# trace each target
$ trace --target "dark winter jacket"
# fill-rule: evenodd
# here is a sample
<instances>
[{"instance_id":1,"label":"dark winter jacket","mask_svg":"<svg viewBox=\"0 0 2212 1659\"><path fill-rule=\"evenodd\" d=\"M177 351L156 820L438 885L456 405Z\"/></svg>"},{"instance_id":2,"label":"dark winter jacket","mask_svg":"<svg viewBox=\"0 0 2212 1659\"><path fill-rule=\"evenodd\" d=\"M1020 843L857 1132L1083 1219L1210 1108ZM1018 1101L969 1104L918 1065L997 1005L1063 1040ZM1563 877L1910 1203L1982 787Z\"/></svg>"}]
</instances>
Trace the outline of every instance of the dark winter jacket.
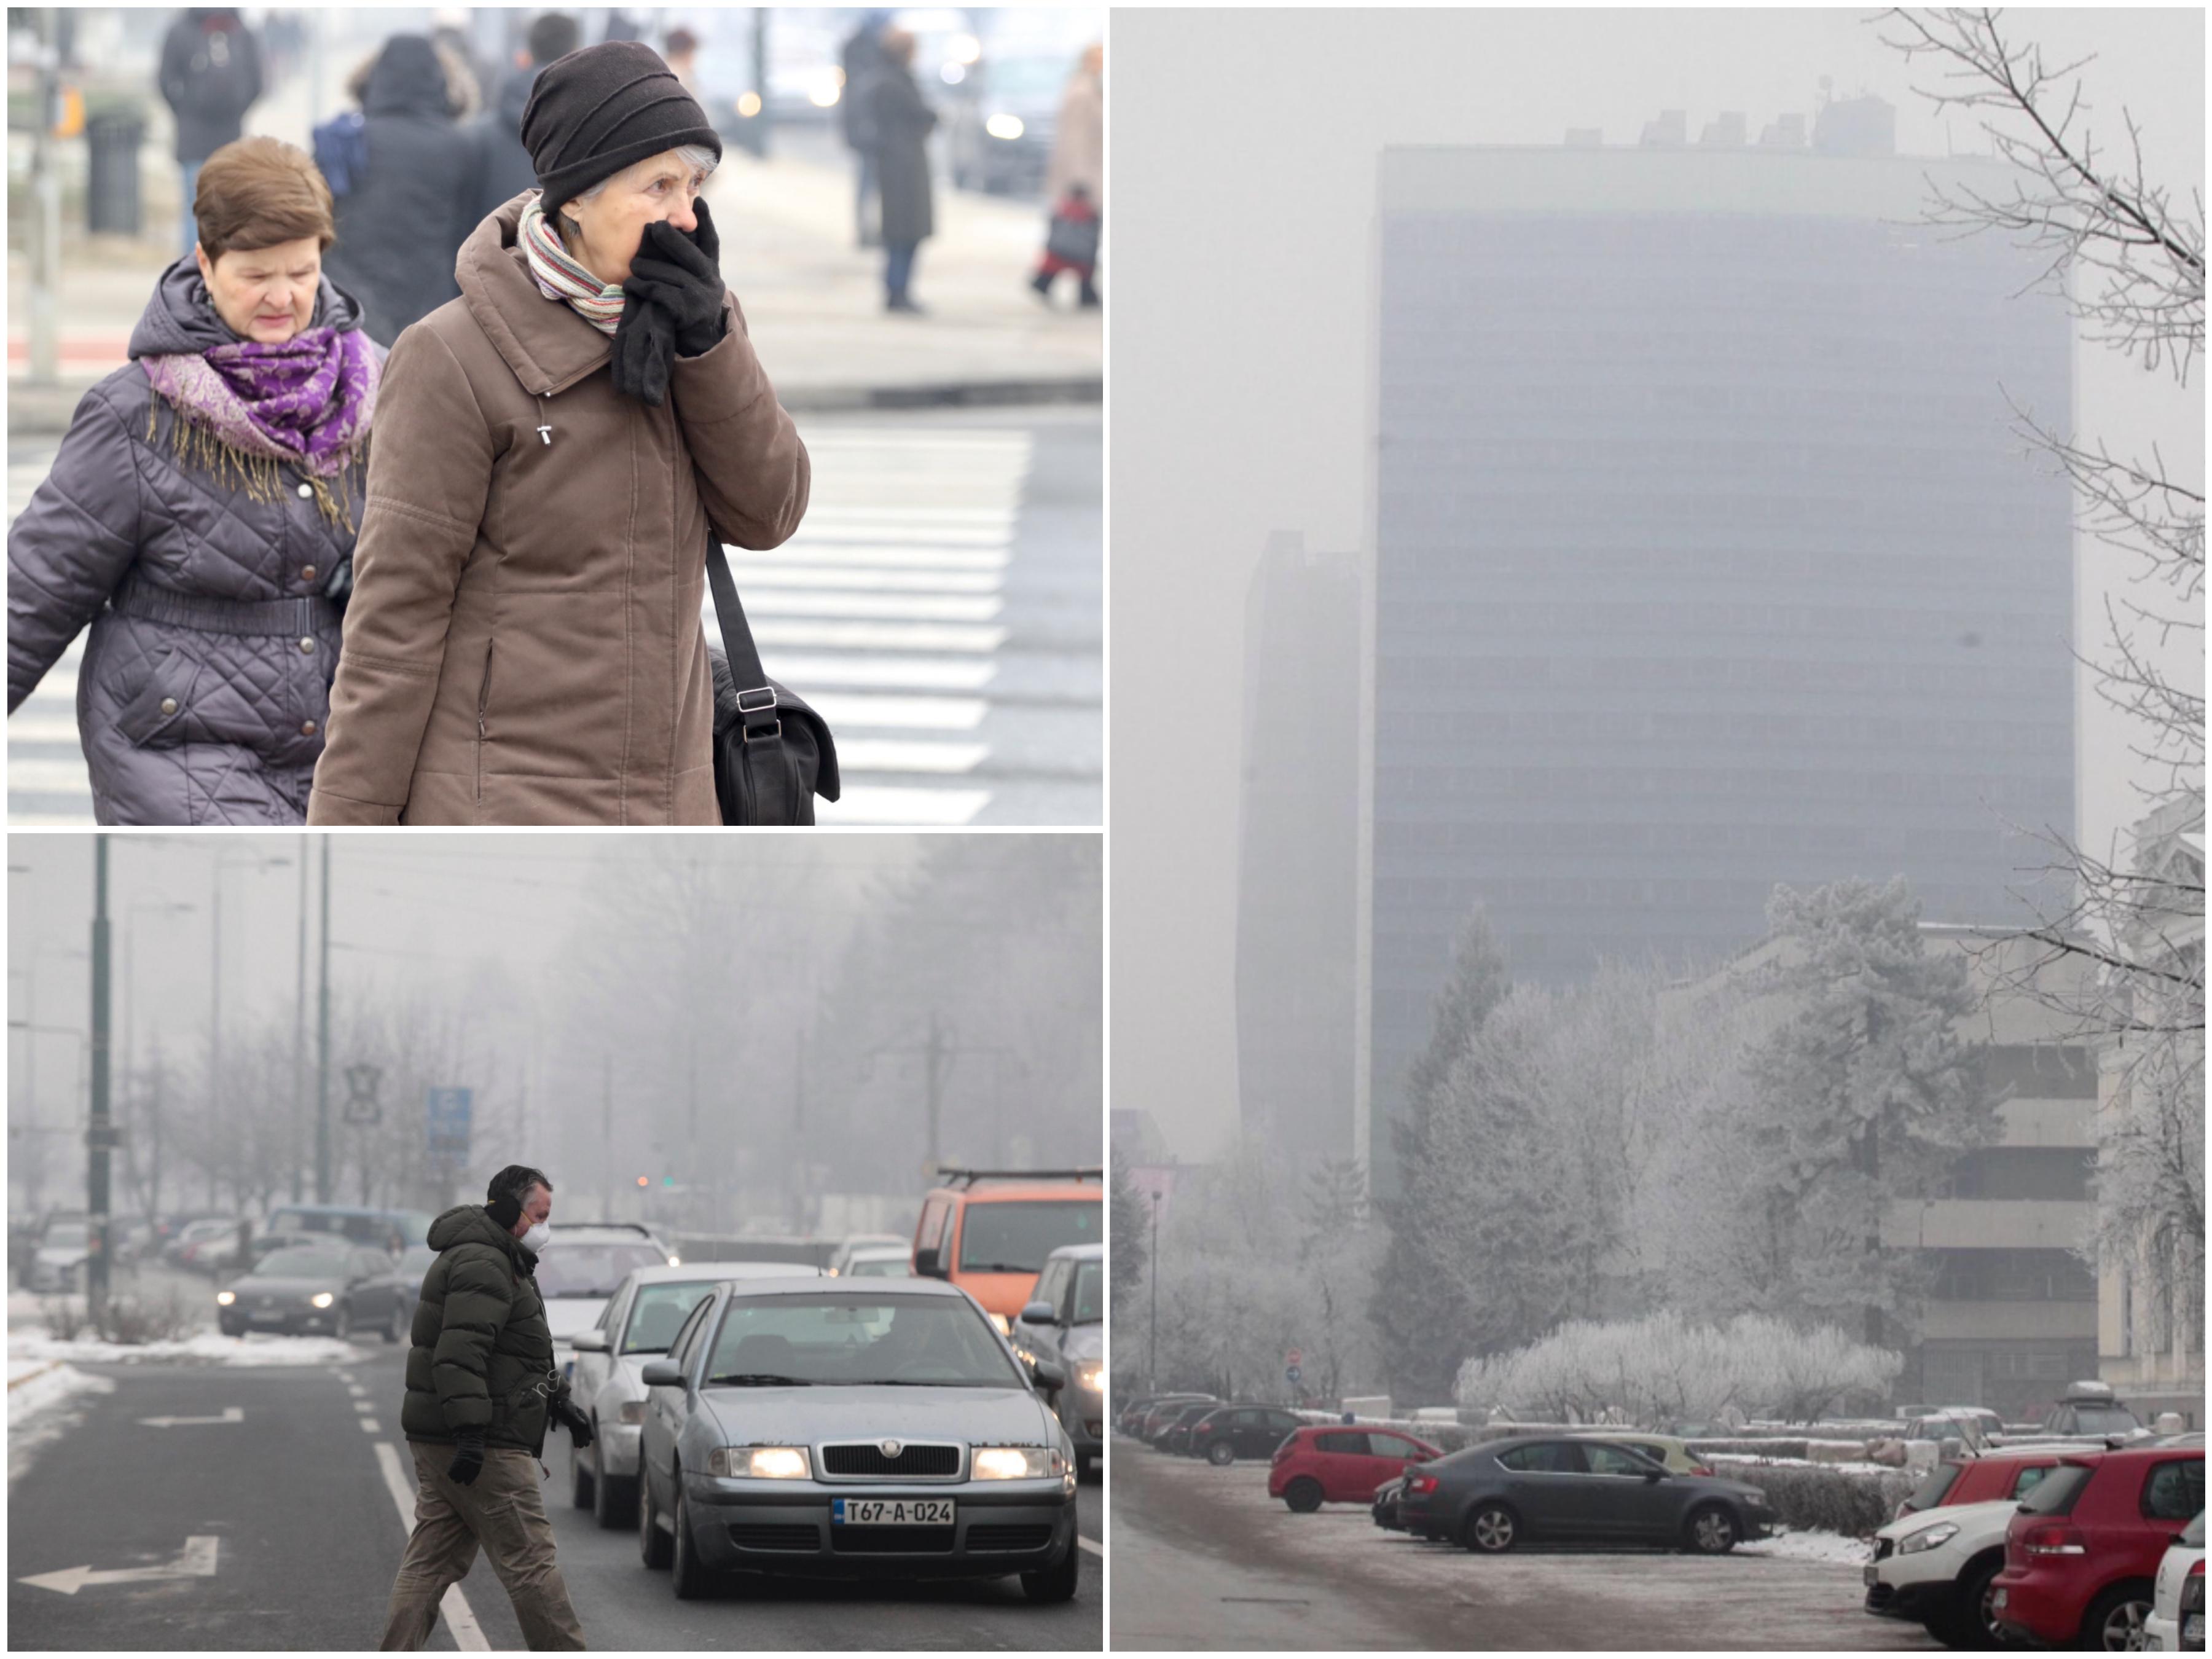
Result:
<instances>
[{"instance_id":1,"label":"dark winter jacket","mask_svg":"<svg viewBox=\"0 0 2212 1659\"><path fill-rule=\"evenodd\" d=\"M387 41L369 76L362 100L368 154L366 176L336 203L336 242L325 258L325 268L335 281L360 297L369 336L389 348L400 331L459 294L454 271L456 254L477 219L479 149L470 133L453 121L445 70L429 40L419 35L395 35Z\"/></svg>"},{"instance_id":2,"label":"dark winter jacket","mask_svg":"<svg viewBox=\"0 0 2212 1659\"><path fill-rule=\"evenodd\" d=\"M478 148L477 192L470 228L514 197L538 185L534 163L520 137L521 117L538 71L534 68L509 75L501 85L494 106L471 125L471 133Z\"/></svg>"},{"instance_id":3,"label":"dark winter jacket","mask_svg":"<svg viewBox=\"0 0 2212 1659\"><path fill-rule=\"evenodd\" d=\"M173 23L165 35L158 75L158 88L175 116L175 156L180 163L203 162L218 149L241 137L243 116L263 93L263 70L258 42L232 9L190 9Z\"/></svg>"},{"instance_id":4,"label":"dark winter jacket","mask_svg":"<svg viewBox=\"0 0 2212 1659\"><path fill-rule=\"evenodd\" d=\"M402 1432L410 1440L453 1443L460 1428L481 1428L488 1446L542 1452L551 1399L567 1393L554 1365L552 1340L542 1297L534 1280L535 1258L478 1204L447 1210L429 1227L426 1242L439 1253L425 1276L413 1316L401 1418Z\"/></svg>"},{"instance_id":5,"label":"dark winter jacket","mask_svg":"<svg viewBox=\"0 0 2212 1659\"><path fill-rule=\"evenodd\" d=\"M181 457L172 444L176 413L155 394L137 358L198 352L237 338L219 319L192 261L179 260L165 272L129 343L131 362L84 395L50 471L9 532L9 708L12 714L88 623L91 630L76 679L77 712L99 823L126 825L301 824L323 735L341 638L337 608L326 600L300 607L315 617L306 631L227 634L113 611L107 602L127 576L140 592L229 601L310 600L331 588L353 553L354 531L325 520L303 484L263 501ZM325 278L312 322L349 331L361 324L355 301ZM359 512L363 469L356 468L350 489Z\"/></svg>"},{"instance_id":6,"label":"dark winter jacket","mask_svg":"<svg viewBox=\"0 0 2212 1659\"><path fill-rule=\"evenodd\" d=\"M927 140L938 118L927 105L908 69L887 63L866 83L869 122L878 162L883 241L889 246L918 243L933 233L932 186Z\"/></svg>"}]
</instances>

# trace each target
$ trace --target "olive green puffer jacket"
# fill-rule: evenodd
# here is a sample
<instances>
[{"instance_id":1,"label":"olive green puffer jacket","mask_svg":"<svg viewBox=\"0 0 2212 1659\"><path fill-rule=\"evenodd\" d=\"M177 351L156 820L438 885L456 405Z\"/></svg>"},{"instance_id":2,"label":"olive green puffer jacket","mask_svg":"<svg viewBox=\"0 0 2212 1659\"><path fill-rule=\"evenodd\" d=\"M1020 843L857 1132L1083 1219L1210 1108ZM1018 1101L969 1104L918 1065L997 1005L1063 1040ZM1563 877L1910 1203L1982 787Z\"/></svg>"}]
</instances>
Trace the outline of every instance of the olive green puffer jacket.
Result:
<instances>
[{"instance_id":1,"label":"olive green puffer jacket","mask_svg":"<svg viewBox=\"0 0 2212 1659\"><path fill-rule=\"evenodd\" d=\"M426 1242L440 1253L426 1274L414 1314L401 1418L403 1433L410 1440L451 1443L463 1427L483 1428L486 1446L542 1452L549 1416L548 1398L566 1393L554 1367L552 1342L543 1300L533 1278L534 1259L478 1205L463 1205L443 1212L429 1228Z\"/></svg>"}]
</instances>

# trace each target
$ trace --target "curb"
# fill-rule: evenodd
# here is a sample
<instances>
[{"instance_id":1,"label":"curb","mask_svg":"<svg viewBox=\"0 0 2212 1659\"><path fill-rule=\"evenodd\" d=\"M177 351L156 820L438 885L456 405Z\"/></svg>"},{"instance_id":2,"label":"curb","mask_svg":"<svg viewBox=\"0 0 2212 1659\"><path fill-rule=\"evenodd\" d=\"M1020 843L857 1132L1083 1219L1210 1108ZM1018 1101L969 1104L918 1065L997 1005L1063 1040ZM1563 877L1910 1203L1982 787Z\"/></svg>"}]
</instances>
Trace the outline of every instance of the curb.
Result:
<instances>
[{"instance_id":1,"label":"curb","mask_svg":"<svg viewBox=\"0 0 2212 1659\"><path fill-rule=\"evenodd\" d=\"M46 1376L61 1368L64 1362L58 1360L50 1360L33 1370L9 1380L7 1386L10 1394L18 1386Z\"/></svg>"},{"instance_id":2,"label":"curb","mask_svg":"<svg viewBox=\"0 0 2212 1659\"><path fill-rule=\"evenodd\" d=\"M798 386L780 394L782 407L794 414L811 414L1103 404L1104 379L1101 376L995 381L959 381L873 386ZM63 435L67 430L79 401L97 380L52 387L10 386L7 394L6 432L9 438Z\"/></svg>"}]
</instances>

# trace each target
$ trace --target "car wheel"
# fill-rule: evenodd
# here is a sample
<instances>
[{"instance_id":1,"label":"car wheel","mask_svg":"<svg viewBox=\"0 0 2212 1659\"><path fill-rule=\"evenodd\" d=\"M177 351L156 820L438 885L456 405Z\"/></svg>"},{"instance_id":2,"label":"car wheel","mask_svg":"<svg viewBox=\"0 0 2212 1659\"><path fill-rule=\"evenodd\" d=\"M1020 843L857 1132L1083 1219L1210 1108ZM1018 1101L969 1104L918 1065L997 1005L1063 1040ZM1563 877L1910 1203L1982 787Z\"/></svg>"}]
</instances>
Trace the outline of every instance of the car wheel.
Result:
<instances>
[{"instance_id":1,"label":"car wheel","mask_svg":"<svg viewBox=\"0 0 2212 1659\"><path fill-rule=\"evenodd\" d=\"M1284 1492L1285 1501L1291 1510L1297 1513L1310 1513L1318 1510L1324 1498L1324 1491L1318 1481L1308 1477L1301 1477L1291 1482Z\"/></svg>"},{"instance_id":2,"label":"car wheel","mask_svg":"<svg viewBox=\"0 0 2212 1659\"><path fill-rule=\"evenodd\" d=\"M688 1520L688 1503L678 1469L673 1536L672 1542L672 1586L678 1600L696 1600L706 1589L706 1571L697 1557Z\"/></svg>"},{"instance_id":3,"label":"car wheel","mask_svg":"<svg viewBox=\"0 0 2212 1659\"><path fill-rule=\"evenodd\" d=\"M1685 1547L1692 1553L1716 1555L1730 1552L1739 1540L1741 1531L1732 1513L1721 1504L1705 1504L1692 1511L1685 1522Z\"/></svg>"},{"instance_id":4,"label":"car wheel","mask_svg":"<svg viewBox=\"0 0 2212 1659\"><path fill-rule=\"evenodd\" d=\"M1520 1538L1517 1515L1509 1507L1502 1503L1491 1502L1480 1504L1468 1516L1462 1540L1468 1549L1479 1553L1504 1553L1512 1549Z\"/></svg>"},{"instance_id":5,"label":"car wheel","mask_svg":"<svg viewBox=\"0 0 2212 1659\"><path fill-rule=\"evenodd\" d=\"M390 1319L384 1332L384 1340L390 1345L397 1345L406 1339L408 1334L404 1306L395 1299Z\"/></svg>"},{"instance_id":6,"label":"car wheel","mask_svg":"<svg viewBox=\"0 0 2212 1659\"><path fill-rule=\"evenodd\" d=\"M583 1455L571 1437L569 1443L569 1467L572 1507L579 1509L595 1508L595 1470L586 1468Z\"/></svg>"},{"instance_id":7,"label":"car wheel","mask_svg":"<svg viewBox=\"0 0 2212 1659\"><path fill-rule=\"evenodd\" d=\"M1019 1575L1024 1595L1030 1601L1043 1603L1065 1602L1073 1599L1077 1591L1080 1546L1072 1535L1061 1561L1042 1570Z\"/></svg>"},{"instance_id":8,"label":"car wheel","mask_svg":"<svg viewBox=\"0 0 2212 1659\"><path fill-rule=\"evenodd\" d=\"M2092 1603L2082 1626L2083 1645L2091 1650L2133 1651L2142 1650L2144 1622L2153 1608L2154 1588L2148 1581L2126 1581L2106 1591Z\"/></svg>"},{"instance_id":9,"label":"car wheel","mask_svg":"<svg viewBox=\"0 0 2212 1659\"><path fill-rule=\"evenodd\" d=\"M1984 1650L2008 1645L1994 1620L1991 1607L1995 1579L2004 1565L2002 1554L1993 1554L1986 1560L1972 1565L1958 1581L1953 1602L1945 1618L1929 1622L1930 1633L1948 1647L1967 1650Z\"/></svg>"},{"instance_id":10,"label":"car wheel","mask_svg":"<svg viewBox=\"0 0 2212 1659\"><path fill-rule=\"evenodd\" d=\"M1206 1459L1215 1467L1227 1467L1234 1462L1236 1455L1233 1446L1225 1443L1218 1443L1208 1448Z\"/></svg>"},{"instance_id":11,"label":"car wheel","mask_svg":"<svg viewBox=\"0 0 2212 1659\"><path fill-rule=\"evenodd\" d=\"M641 1458L638 1507L638 1528L641 1560L649 1570L668 1569L672 1562L672 1540L660 1530L649 1479L646 1473Z\"/></svg>"}]
</instances>

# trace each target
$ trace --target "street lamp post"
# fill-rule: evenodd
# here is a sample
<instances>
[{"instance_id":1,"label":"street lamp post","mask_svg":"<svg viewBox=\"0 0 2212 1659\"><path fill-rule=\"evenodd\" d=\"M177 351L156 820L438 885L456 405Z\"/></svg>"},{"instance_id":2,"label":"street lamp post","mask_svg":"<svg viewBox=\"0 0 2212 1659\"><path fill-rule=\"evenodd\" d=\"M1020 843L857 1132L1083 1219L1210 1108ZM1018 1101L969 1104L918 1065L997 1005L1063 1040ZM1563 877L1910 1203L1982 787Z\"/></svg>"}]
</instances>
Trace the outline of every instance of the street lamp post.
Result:
<instances>
[{"instance_id":1,"label":"street lamp post","mask_svg":"<svg viewBox=\"0 0 2212 1659\"><path fill-rule=\"evenodd\" d=\"M110 1112L109 984L108 842L103 836L95 841L94 911L90 938L91 970L90 1044L91 1085L87 1144L89 1154L88 1190L90 1243L86 1276L87 1298L95 1330L101 1327L109 1289L111 1248L110 1202L111 1150L114 1141Z\"/></svg>"},{"instance_id":2,"label":"street lamp post","mask_svg":"<svg viewBox=\"0 0 2212 1659\"><path fill-rule=\"evenodd\" d=\"M1164 1195L1163 1191L1154 1190L1150 1217L1150 1251L1148 1256L1150 1273L1150 1329L1148 1337L1147 1389L1157 1390L1157 1318L1158 1262L1158 1232L1160 1206Z\"/></svg>"},{"instance_id":3,"label":"street lamp post","mask_svg":"<svg viewBox=\"0 0 2212 1659\"><path fill-rule=\"evenodd\" d=\"M127 1121L135 1120L138 1091L138 1076L135 1034L135 1012L137 998L135 975L135 942L137 916L146 914L191 914L196 907L189 903L166 900L141 900L128 905L123 940L122 1037L121 1052L124 1100ZM125 1146L127 1180L135 1186L138 1179L136 1136ZM158 1173L152 1191L147 1197L149 1225L158 1219ZM155 1138L156 1167L158 1170L158 1120L149 1125L149 1132ZM156 1091L152 1109L157 1115L160 1098Z\"/></svg>"}]
</instances>

